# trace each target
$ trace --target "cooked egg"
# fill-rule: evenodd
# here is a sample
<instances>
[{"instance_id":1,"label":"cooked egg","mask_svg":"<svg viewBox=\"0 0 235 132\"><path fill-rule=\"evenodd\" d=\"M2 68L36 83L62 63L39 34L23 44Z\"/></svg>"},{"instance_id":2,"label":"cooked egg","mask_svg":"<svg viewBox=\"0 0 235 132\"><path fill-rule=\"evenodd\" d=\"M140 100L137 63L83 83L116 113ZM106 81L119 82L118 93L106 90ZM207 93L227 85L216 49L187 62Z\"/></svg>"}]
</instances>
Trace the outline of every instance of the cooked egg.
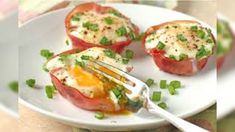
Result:
<instances>
[{"instance_id":1,"label":"cooked egg","mask_svg":"<svg viewBox=\"0 0 235 132\"><path fill-rule=\"evenodd\" d=\"M111 13L97 13L96 11L92 10L91 11L87 11L80 13L79 18L79 20L75 20L71 19L71 24L73 28L71 32L72 35L81 39L87 42L100 45L103 42L100 42L104 36L108 39L109 43L113 43L117 42L126 41L128 36L122 35L121 36L116 33L118 29L122 27L125 28L126 32L128 33L132 31L134 31L134 27L129 19L124 17L115 15ZM83 24L88 23L92 25L95 30L90 30Z\"/></svg>"},{"instance_id":2,"label":"cooked egg","mask_svg":"<svg viewBox=\"0 0 235 132\"><path fill-rule=\"evenodd\" d=\"M145 46L148 52L152 49L158 47L156 46L160 43L164 45L164 48L162 47L165 52L165 56L167 57L174 56L175 60L180 60L180 55L183 54L187 56L189 58L196 58L199 51L202 47L210 54L212 54L212 51L215 44L209 29L203 27L198 23L179 22L177 23L170 23L163 26L158 29L148 36L146 37L145 42L146 40Z\"/></svg>"},{"instance_id":3,"label":"cooked egg","mask_svg":"<svg viewBox=\"0 0 235 132\"><path fill-rule=\"evenodd\" d=\"M132 67L132 66L125 64L122 63L122 57L114 52L116 58L112 58L106 54L105 53L106 49L96 47L85 50L79 53L76 53L65 56L59 56L55 57L48 62L46 66L46 68L50 71L55 71L51 73L60 80L66 85L76 89L78 90L86 96L91 98L102 97L110 96L110 89L114 87L115 87L115 83L111 81L108 80L102 76L85 68L86 66L89 62L86 57L92 58L92 59L104 62L120 69L126 72L133 68ZM77 65L79 64L84 64L82 65Z\"/></svg>"}]
</instances>

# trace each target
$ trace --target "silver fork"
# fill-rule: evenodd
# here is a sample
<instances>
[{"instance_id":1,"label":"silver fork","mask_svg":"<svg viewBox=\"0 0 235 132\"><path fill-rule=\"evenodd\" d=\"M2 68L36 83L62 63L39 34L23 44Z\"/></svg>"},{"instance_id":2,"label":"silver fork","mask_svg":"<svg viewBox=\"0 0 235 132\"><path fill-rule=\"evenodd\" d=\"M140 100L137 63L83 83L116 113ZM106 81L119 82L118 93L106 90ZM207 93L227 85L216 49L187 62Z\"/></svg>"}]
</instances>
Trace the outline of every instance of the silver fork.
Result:
<instances>
[{"instance_id":1,"label":"silver fork","mask_svg":"<svg viewBox=\"0 0 235 132\"><path fill-rule=\"evenodd\" d=\"M87 66L88 68L101 75L106 77L107 78L112 80L117 83L122 85L130 91L131 91L131 93L126 95L131 99L140 96L144 98L145 100L145 108L151 113L159 116L163 118L172 124L180 130L184 132L210 132L206 130L193 124L178 117L161 108L157 105L154 104L151 100L149 96L150 94L149 88L145 83L138 79L132 76L117 68L105 63L99 61L91 60L90 60ZM104 68L107 70L102 70L100 69ZM108 73L104 71L109 71L109 73ZM112 75L108 74L111 73Z\"/></svg>"}]
</instances>

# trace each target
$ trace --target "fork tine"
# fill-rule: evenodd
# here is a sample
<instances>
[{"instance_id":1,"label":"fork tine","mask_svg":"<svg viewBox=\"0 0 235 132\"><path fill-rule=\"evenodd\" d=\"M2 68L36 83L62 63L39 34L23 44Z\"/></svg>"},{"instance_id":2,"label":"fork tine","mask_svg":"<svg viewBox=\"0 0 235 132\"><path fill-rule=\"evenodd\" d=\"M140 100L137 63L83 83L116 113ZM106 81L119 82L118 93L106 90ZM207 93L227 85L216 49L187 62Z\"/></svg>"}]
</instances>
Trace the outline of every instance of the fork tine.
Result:
<instances>
[{"instance_id":1,"label":"fork tine","mask_svg":"<svg viewBox=\"0 0 235 132\"><path fill-rule=\"evenodd\" d=\"M99 61L96 61L92 60L90 61L100 66L105 67L105 68L110 70L121 76L126 78L128 80L134 83L135 85L136 83L137 82L142 82L142 81L128 74L120 69L113 66L109 64ZM144 85L143 83L142 85Z\"/></svg>"},{"instance_id":2,"label":"fork tine","mask_svg":"<svg viewBox=\"0 0 235 132\"><path fill-rule=\"evenodd\" d=\"M103 72L96 68L89 65L87 67L97 73L115 82L118 84L120 84L124 86L126 88L131 91L133 91L133 87L132 86L125 83L107 74Z\"/></svg>"}]
</instances>

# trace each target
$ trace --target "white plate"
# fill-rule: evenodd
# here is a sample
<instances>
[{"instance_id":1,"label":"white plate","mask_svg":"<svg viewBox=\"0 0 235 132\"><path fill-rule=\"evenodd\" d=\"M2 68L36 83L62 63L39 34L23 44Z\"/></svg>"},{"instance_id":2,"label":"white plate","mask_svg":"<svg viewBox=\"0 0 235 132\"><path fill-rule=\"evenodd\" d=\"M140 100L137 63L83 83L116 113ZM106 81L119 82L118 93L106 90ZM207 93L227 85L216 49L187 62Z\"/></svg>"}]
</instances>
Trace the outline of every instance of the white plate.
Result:
<instances>
[{"instance_id":1,"label":"white plate","mask_svg":"<svg viewBox=\"0 0 235 132\"><path fill-rule=\"evenodd\" d=\"M55 99L51 100L46 97L43 89L32 89L27 87L24 83L26 79L32 78L36 78L38 85L42 87L51 82L48 74L42 71L41 67L44 61L44 59L39 55L40 49L47 48L58 53L64 50L66 46L64 42L65 38L64 19L66 15L71 9L63 9L37 18L34 20L22 26L20 30L21 45L20 50L20 72L21 90L20 95L22 103L35 110L46 115L68 124L85 128L101 130L112 130L110 131L137 129L144 129L156 127L164 123L164 120L156 116L148 115L150 114L140 115L134 114L127 116L111 116L103 120L98 120L94 118L94 113L77 108L59 95L56 95ZM176 79L182 81L185 87L179 90L179 94L174 96L169 96L168 91L164 90L163 93L163 100L166 101L169 106L168 112L169 111L178 116L187 117L195 114L207 108L215 103L216 77L216 72L214 65L215 60L210 60L211 63L207 65L205 69L195 76L189 77L183 77L165 73L158 70L151 57L146 55L140 43L134 43L129 47L135 51L135 57L132 62L134 66L133 75L143 80L145 80L150 77L156 80L164 79L171 80ZM155 7L141 5L123 4L107 4L118 9L133 20L134 23L138 25L142 31L153 25L172 20L186 19L193 20L197 20L194 18L177 12ZM156 86L153 90L159 90ZM203 25L208 26L204 22Z\"/></svg>"},{"instance_id":2,"label":"white plate","mask_svg":"<svg viewBox=\"0 0 235 132\"><path fill-rule=\"evenodd\" d=\"M228 114L234 110L235 110L235 104L233 100L235 100L234 91L235 93L235 82L234 84L235 76L235 63L234 58L235 54L235 50L233 49L232 53L229 54L225 60L225 62L223 66L218 73L218 87L217 94L218 92L218 97L217 101L218 101L217 113L217 117L220 118L221 118ZM235 36L235 23L230 20L223 15L221 14L219 14L218 18L228 21L231 27L234 34Z\"/></svg>"},{"instance_id":3,"label":"white plate","mask_svg":"<svg viewBox=\"0 0 235 132\"><path fill-rule=\"evenodd\" d=\"M14 116L17 116L18 97L17 93L15 93L8 88L8 83L12 81L13 80L18 80L18 37L17 39L18 34L17 13L14 13L7 17L3 20L0 20L0 36L1 34L0 41L0 58L1 62L0 75L1 75L0 80L0 110L2 110Z\"/></svg>"}]
</instances>

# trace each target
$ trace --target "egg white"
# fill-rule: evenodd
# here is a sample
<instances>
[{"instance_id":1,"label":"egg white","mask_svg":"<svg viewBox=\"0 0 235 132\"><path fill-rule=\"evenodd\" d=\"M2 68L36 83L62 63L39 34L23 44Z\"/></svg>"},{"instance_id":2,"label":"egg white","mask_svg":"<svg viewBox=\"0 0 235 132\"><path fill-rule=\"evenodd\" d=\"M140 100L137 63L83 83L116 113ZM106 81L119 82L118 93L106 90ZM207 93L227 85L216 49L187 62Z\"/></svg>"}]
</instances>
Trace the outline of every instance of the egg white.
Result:
<instances>
[{"instance_id":1,"label":"egg white","mask_svg":"<svg viewBox=\"0 0 235 132\"><path fill-rule=\"evenodd\" d=\"M95 11L91 10L91 11L82 12L84 13L80 16L80 20L78 21L71 20L71 25L77 28L71 32L72 35L81 39L87 42L100 45L100 41L104 36L108 38L108 39L112 41L112 43L124 41L128 40L126 36L119 36L116 34L116 30L121 27L124 26L128 33L130 30L134 30L131 21L128 19L123 17L119 17L114 15L110 13L103 13L103 14L95 12ZM88 22L88 21L95 24L98 24L99 30L97 31L91 31L84 27L83 28L83 23ZM108 24L103 20L107 17L109 17L112 19L113 23L112 24Z\"/></svg>"},{"instance_id":2,"label":"egg white","mask_svg":"<svg viewBox=\"0 0 235 132\"><path fill-rule=\"evenodd\" d=\"M205 48L206 50L211 52L212 53L213 48L215 44L206 42L207 39L202 39L198 38L196 34L191 31L191 26L196 26L202 30L208 35L206 28L204 28L198 23L193 23L179 22L181 23L168 24L166 25L161 27L153 33L146 37L145 42L146 40L145 46L147 50L148 51L149 51L157 46L159 42L163 42L165 45L164 51L166 52L165 56L168 57L171 55L174 55L178 61L179 59L179 55L182 53L188 55L189 58L196 58L196 55L202 45L206 47ZM176 36L178 35L176 34L181 34L187 39L188 43L182 42L178 41ZM199 48L190 48L186 45L192 46L192 44L198 45L196 46ZM184 43L186 46L182 46L182 43ZM214 38L210 37L211 40L214 40L212 39ZM174 26L177 26L177 28L174 28ZM167 29L166 27L168 26L169 28Z\"/></svg>"}]
</instances>

